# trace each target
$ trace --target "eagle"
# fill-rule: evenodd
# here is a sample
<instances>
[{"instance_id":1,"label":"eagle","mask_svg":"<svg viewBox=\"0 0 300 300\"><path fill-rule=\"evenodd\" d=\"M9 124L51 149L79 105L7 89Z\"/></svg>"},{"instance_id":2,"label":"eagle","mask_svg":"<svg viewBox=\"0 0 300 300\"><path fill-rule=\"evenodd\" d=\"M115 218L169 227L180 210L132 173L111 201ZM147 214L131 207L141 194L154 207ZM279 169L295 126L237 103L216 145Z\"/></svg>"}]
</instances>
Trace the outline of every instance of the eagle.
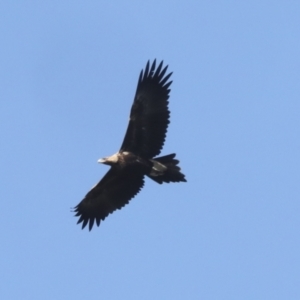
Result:
<instances>
[{"instance_id":1,"label":"eagle","mask_svg":"<svg viewBox=\"0 0 300 300\"><path fill-rule=\"evenodd\" d=\"M158 157L165 142L170 115L168 104L170 89L172 81L168 81L173 73L166 74L168 66L163 67L163 60L156 69L156 59L151 63L148 61L145 68L140 74L134 99L131 109L128 127L123 142L119 151L111 156L100 159L97 161L110 166L109 170L99 182L89 191L81 202L74 208L75 216L79 218L77 224L82 223L82 229L88 225L90 231L95 223L98 226L108 215L128 204L130 200L136 196L144 185L144 177L146 176L160 184L174 182L186 182L185 175L180 172L179 160L175 159L176 153Z\"/></svg>"}]
</instances>

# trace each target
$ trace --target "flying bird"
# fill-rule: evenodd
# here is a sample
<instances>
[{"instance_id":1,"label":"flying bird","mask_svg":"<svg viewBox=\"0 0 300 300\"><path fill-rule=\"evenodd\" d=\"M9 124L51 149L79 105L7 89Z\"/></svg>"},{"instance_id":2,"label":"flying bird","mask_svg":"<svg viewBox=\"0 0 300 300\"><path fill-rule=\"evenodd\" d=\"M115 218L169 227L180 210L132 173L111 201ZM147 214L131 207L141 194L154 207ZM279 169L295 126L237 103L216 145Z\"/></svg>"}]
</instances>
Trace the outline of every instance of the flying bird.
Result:
<instances>
[{"instance_id":1,"label":"flying bird","mask_svg":"<svg viewBox=\"0 0 300 300\"><path fill-rule=\"evenodd\" d=\"M88 223L90 231L95 223L99 226L101 222L110 214L128 204L131 199L137 195L144 185L144 177L147 176L159 184L174 182L186 182L185 175L181 173L178 165L179 161L175 157L175 153L159 157L155 157L160 154L165 141L170 114L168 103L171 81L168 81L173 73L166 74L168 66L163 67L163 60L156 69L156 59L152 64L148 61L144 70L141 71L138 82L136 92L131 110L128 127L121 147L119 151L111 156L100 159L97 161L111 167L104 177L91 189L80 203L74 208L75 216L79 217L77 224L82 223L82 230Z\"/></svg>"}]
</instances>

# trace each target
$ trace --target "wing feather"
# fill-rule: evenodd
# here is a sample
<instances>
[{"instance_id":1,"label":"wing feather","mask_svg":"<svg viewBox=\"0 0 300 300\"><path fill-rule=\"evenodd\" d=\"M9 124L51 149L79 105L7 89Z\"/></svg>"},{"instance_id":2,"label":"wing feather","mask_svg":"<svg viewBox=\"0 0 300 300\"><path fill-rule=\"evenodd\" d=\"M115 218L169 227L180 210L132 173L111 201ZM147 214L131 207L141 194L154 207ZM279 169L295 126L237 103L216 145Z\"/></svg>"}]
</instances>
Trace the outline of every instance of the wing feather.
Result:
<instances>
[{"instance_id":1,"label":"wing feather","mask_svg":"<svg viewBox=\"0 0 300 300\"><path fill-rule=\"evenodd\" d=\"M82 223L82 230L89 222L89 230L91 230L95 221L98 227L101 221L105 219L108 215L118 209L120 209L124 206L140 191L144 184L144 176L138 172L127 170L118 170L111 168L97 185L90 190L82 201L74 208L75 216L79 216L79 219L77 223Z\"/></svg>"},{"instance_id":2,"label":"wing feather","mask_svg":"<svg viewBox=\"0 0 300 300\"><path fill-rule=\"evenodd\" d=\"M147 63L144 71L142 70L140 74L136 92L131 110L129 123L121 149L123 151L129 151L145 158L151 158L158 155L161 152L165 139L169 122L170 112L168 108L169 88L172 82L173 81L167 81L171 78L172 72L165 76L168 66L163 67L163 60L156 69L156 61L155 59L151 66L149 60Z\"/></svg>"}]
</instances>

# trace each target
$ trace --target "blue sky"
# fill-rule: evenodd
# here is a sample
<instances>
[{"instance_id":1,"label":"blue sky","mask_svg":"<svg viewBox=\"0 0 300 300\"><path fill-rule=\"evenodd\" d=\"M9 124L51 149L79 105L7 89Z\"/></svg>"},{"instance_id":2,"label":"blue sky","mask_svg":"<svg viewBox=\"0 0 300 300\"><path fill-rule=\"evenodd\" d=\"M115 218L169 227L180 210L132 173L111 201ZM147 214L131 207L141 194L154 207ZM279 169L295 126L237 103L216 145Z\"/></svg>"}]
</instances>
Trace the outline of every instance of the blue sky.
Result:
<instances>
[{"instance_id":1,"label":"blue sky","mask_svg":"<svg viewBox=\"0 0 300 300\"><path fill-rule=\"evenodd\" d=\"M0 193L2 212L0 220L1 242L0 299L269 299L300 299L300 200L300 141L300 58L300 3L295 1L113 1L2 1L0 5L0 84L1 186ZM128 206L108 217L101 225L90 232L81 229L70 211L108 170L107 166L97 164L97 159L115 153L123 140L139 73L148 59L164 60L174 74L170 101L171 119L163 154L176 152L188 182L161 186L147 179L143 190Z\"/></svg>"}]
</instances>

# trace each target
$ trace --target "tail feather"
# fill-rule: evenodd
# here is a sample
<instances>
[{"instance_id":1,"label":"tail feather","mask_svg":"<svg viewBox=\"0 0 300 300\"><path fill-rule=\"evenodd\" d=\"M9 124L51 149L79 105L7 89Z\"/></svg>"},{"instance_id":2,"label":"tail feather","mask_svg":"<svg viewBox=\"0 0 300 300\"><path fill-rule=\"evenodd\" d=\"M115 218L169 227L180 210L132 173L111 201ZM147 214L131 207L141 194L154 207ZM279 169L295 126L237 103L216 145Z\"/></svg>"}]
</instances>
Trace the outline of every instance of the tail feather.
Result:
<instances>
[{"instance_id":1,"label":"tail feather","mask_svg":"<svg viewBox=\"0 0 300 300\"><path fill-rule=\"evenodd\" d=\"M159 170L148 175L150 178L160 184L164 182L168 183L171 182L186 182L185 175L180 172L180 167L176 165L178 165L180 160L174 159L176 155L175 153L168 155L156 158L152 160L155 169Z\"/></svg>"}]
</instances>

